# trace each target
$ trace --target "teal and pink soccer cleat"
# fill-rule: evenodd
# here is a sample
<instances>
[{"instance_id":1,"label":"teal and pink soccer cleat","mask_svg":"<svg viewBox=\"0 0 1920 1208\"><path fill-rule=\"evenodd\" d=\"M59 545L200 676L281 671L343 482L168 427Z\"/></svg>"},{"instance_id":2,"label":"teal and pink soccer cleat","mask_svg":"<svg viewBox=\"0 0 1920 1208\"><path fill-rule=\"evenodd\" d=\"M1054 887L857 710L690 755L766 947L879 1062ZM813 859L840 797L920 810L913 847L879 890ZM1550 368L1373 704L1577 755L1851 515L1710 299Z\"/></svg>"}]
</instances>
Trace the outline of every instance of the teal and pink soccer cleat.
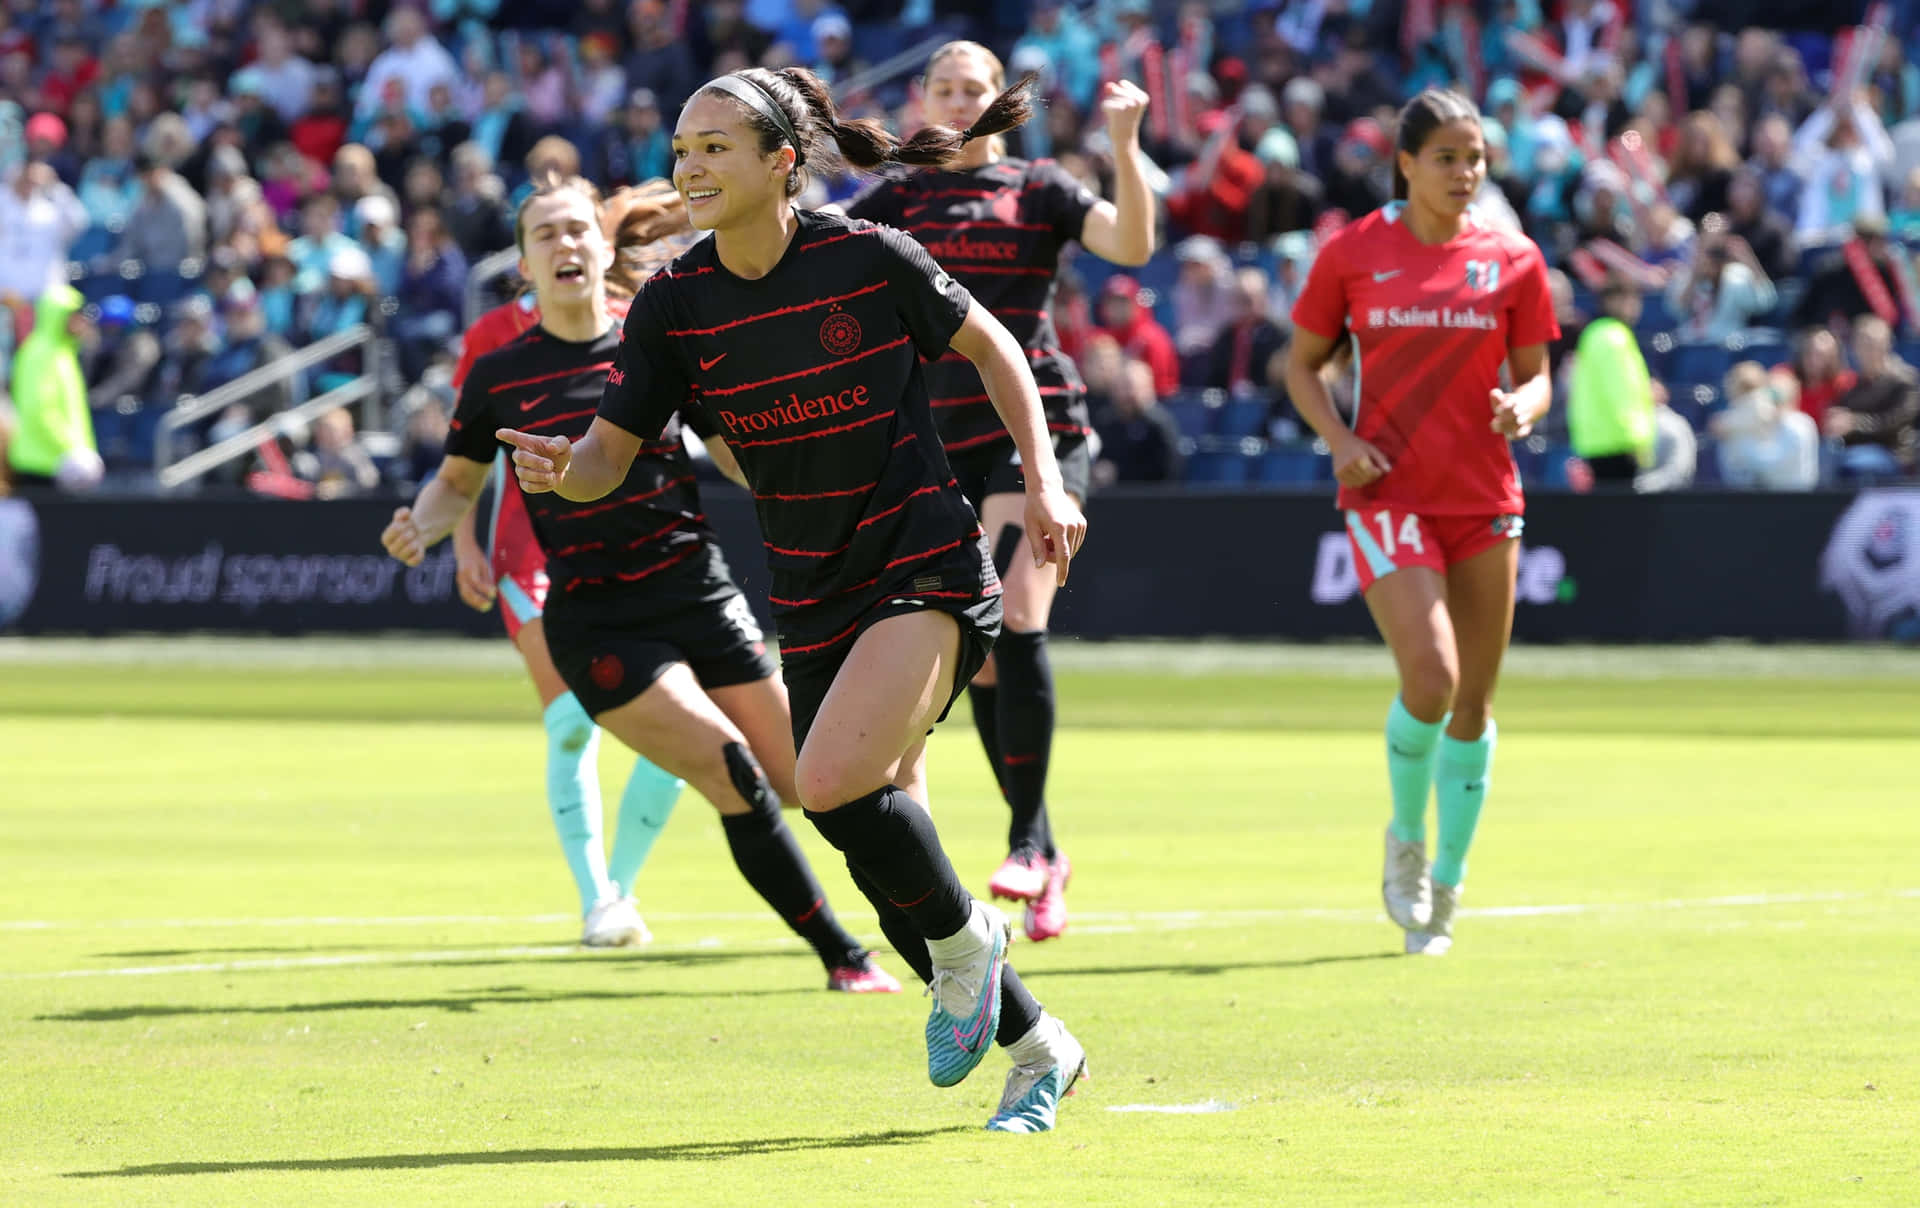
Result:
<instances>
[{"instance_id":1,"label":"teal and pink soccer cleat","mask_svg":"<svg viewBox=\"0 0 1920 1208\"><path fill-rule=\"evenodd\" d=\"M1054 1127L1060 1100L1072 1094L1076 1082L1088 1074L1085 1050L1058 1021L1051 1021L1056 1033L1048 1045L1049 1051L1046 1060L1030 1065L1017 1065L1010 1071L999 1108L986 1125L986 1130L1013 1133L1034 1133L1048 1131Z\"/></svg>"},{"instance_id":2,"label":"teal and pink soccer cleat","mask_svg":"<svg viewBox=\"0 0 1920 1208\"><path fill-rule=\"evenodd\" d=\"M1039 942L1059 937L1067 928L1067 911L1064 899L1064 893L1071 876L1072 866L1064 852L1058 852L1050 863L1046 884L1040 895L1028 903L1023 920L1025 934L1030 941Z\"/></svg>"},{"instance_id":3,"label":"teal and pink soccer cleat","mask_svg":"<svg viewBox=\"0 0 1920 1208\"><path fill-rule=\"evenodd\" d=\"M935 964L933 979L925 992L935 1000L925 1028L929 1078L938 1087L956 1086L970 1074L994 1045L1002 1006L1001 979L1012 932L1005 914L984 903L976 904L988 919L991 940L974 956L955 968Z\"/></svg>"}]
</instances>

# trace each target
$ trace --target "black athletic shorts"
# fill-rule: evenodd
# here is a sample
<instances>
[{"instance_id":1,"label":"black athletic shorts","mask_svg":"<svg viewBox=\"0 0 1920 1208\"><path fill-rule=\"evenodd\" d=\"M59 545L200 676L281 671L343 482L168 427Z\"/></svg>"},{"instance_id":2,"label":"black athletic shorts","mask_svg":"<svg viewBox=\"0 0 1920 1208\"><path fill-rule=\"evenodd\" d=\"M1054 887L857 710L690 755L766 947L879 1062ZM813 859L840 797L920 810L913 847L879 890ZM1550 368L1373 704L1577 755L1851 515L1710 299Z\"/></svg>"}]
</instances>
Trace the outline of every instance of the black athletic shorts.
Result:
<instances>
[{"instance_id":1,"label":"black athletic shorts","mask_svg":"<svg viewBox=\"0 0 1920 1208\"><path fill-rule=\"evenodd\" d=\"M992 444L983 449L948 454L949 463L962 492L978 513L982 511L985 499L996 494L1022 494L1025 489L1024 471L1016 448L1009 440ZM1087 438L1079 434L1055 434L1053 443L1066 491L1083 504L1087 501L1091 484L1092 458Z\"/></svg>"},{"instance_id":2,"label":"black athletic shorts","mask_svg":"<svg viewBox=\"0 0 1920 1208\"><path fill-rule=\"evenodd\" d=\"M796 752L801 748L832 684L861 633L878 621L902 614L930 609L952 614L960 628L958 660L948 699L935 722L944 721L952 706L984 664L1001 630L1003 611L1001 595L996 591L994 595L955 600L884 597L861 618L853 635L829 649L783 659L781 669L789 695Z\"/></svg>"},{"instance_id":3,"label":"black athletic shorts","mask_svg":"<svg viewBox=\"0 0 1920 1208\"><path fill-rule=\"evenodd\" d=\"M710 689L759 681L775 674L777 667L747 599L737 592L720 600L690 605L675 612L626 621L597 610L571 613L563 596L550 597L544 616L546 641L556 669L590 716L597 716L637 698L674 663L687 663L703 688Z\"/></svg>"}]
</instances>

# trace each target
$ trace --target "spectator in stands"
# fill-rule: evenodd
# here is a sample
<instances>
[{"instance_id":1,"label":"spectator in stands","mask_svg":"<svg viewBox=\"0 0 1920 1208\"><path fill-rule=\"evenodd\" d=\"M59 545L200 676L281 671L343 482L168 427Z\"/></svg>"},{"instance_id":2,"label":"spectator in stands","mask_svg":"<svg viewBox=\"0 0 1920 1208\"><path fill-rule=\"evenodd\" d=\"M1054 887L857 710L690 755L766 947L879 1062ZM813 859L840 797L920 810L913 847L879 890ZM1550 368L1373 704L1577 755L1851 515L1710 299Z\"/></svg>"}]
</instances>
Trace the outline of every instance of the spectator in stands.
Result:
<instances>
[{"instance_id":1,"label":"spectator in stands","mask_svg":"<svg viewBox=\"0 0 1920 1208\"><path fill-rule=\"evenodd\" d=\"M1776 283L1787 281L1797 270L1797 250L1792 237L1791 227L1781 215L1768 209L1762 184L1758 174L1744 167L1733 175L1728 186L1727 234L1745 241L1762 273Z\"/></svg>"},{"instance_id":2,"label":"spectator in stands","mask_svg":"<svg viewBox=\"0 0 1920 1208\"><path fill-rule=\"evenodd\" d=\"M113 117L103 124L100 155L88 160L82 168L77 194L85 209L91 227L88 252L81 253L78 242L74 247L76 259L89 260L106 249L109 232L116 233L123 228L140 199L140 185L133 166L135 149L134 128L125 117Z\"/></svg>"},{"instance_id":3,"label":"spectator in stands","mask_svg":"<svg viewBox=\"0 0 1920 1208\"><path fill-rule=\"evenodd\" d=\"M422 155L413 160L408 166L401 190L401 212L403 216L423 207L439 207L447 194L446 177L436 160Z\"/></svg>"},{"instance_id":4,"label":"spectator in stands","mask_svg":"<svg viewBox=\"0 0 1920 1208\"><path fill-rule=\"evenodd\" d=\"M1155 394L1169 395L1177 391L1179 384L1179 363L1172 338L1155 318L1150 308L1150 295L1128 274L1116 274L1109 278L1101 292L1100 311L1100 329L1115 340L1126 357L1143 361L1152 369Z\"/></svg>"},{"instance_id":5,"label":"spectator in stands","mask_svg":"<svg viewBox=\"0 0 1920 1208\"><path fill-rule=\"evenodd\" d=\"M344 407L322 413L312 423L312 446L292 460L299 477L314 484L314 496L319 499L347 498L371 492L379 486L380 478L376 465L357 437L352 416Z\"/></svg>"},{"instance_id":6,"label":"spectator in stands","mask_svg":"<svg viewBox=\"0 0 1920 1208\"><path fill-rule=\"evenodd\" d=\"M349 142L338 150L332 162L331 189L339 204L337 213L345 219L344 233L351 237L357 236L360 219L356 207L361 198L378 195L397 208L397 195L379 176L375 154L366 145Z\"/></svg>"},{"instance_id":7,"label":"spectator in stands","mask_svg":"<svg viewBox=\"0 0 1920 1208\"><path fill-rule=\"evenodd\" d=\"M1284 124L1295 140L1300 168L1315 179L1324 182L1331 174L1339 138L1339 131L1324 122L1325 94L1320 85L1306 77L1296 77L1287 83L1282 93L1282 113Z\"/></svg>"},{"instance_id":8,"label":"spectator in stands","mask_svg":"<svg viewBox=\"0 0 1920 1208\"><path fill-rule=\"evenodd\" d=\"M292 123L304 113L312 97L316 79L316 70L312 62L297 53L287 27L277 13L270 9L261 9L253 17L254 41L254 57L249 66L258 82L262 96L284 122Z\"/></svg>"},{"instance_id":9,"label":"spectator in stands","mask_svg":"<svg viewBox=\"0 0 1920 1208\"><path fill-rule=\"evenodd\" d=\"M811 67L823 80L837 86L867 70L868 64L855 55L852 37L852 24L841 13L825 13L814 20L810 31L817 51Z\"/></svg>"},{"instance_id":10,"label":"spectator in stands","mask_svg":"<svg viewBox=\"0 0 1920 1208\"><path fill-rule=\"evenodd\" d=\"M512 225L506 202L504 184L493 170L493 161L484 147L475 140L456 147L453 156L453 182L446 209L449 228L466 256L471 260L513 244Z\"/></svg>"},{"instance_id":11,"label":"spectator in stands","mask_svg":"<svg viewBox=\"0 0 1920 1208\"><path fill-rule=\"evenodd\" d=\"M206 392L236 380L290 354L292 350L285 341L268 330L258 295L244 294L229 298L219 309L225 325L225 335L219 346L200 367L196 390ZM240 401L247 409L249 423L290 407L294 401L291 382L283 378L262 387Z\"/></svg>"},{"instance_id":12,"label":"spectator in stands","mask_svg":"<svg viewBox=\"0 0 1920 1208\"><path fill-rule=\"evenodd\" d=\"M1825 411L1839 397L1852 389L1856 375L1845 365L1838 339L1830 328L1814 327L1802 332L1797 342L1793 364L1783 367L1795 378L1799 409L1817 424L1823 423Z\"/></svg>"},{"instance_id":13,"label":"spectator in stands","mask_svg":"<svg viewBox=\"0 0 1920 1208\"><path fill-rule=\"evenodd\" d=\"M258 294L266 327L272 333L289 340L295 333L296 295L294 289L295 269L291 260L283 252L265 256L261 262Z\"/></svg>"},{"instance_id":14,"label":"spectator in stands","mask_svg":"<svg viewBox=\"0 0 1920 1208\"><path fill-rule=\"evenodd\" d=\"M1231 261L1220 241L1200 234L1181 241L1174 250L1179 274L1171 290L1173 309L1173 336L1183 384L1197 386L1205 382L1214 345L1235 316L1237 299Z\"/></svg>"},{"instance_id":15,"label":"spectator in stands","mask_svg":"<svg viewBox=\"0 0 1920 1208\"><path fill-rule=\"evenodd\" d=\"M1911 253L1888 238L1885 216L1871 213L1854 219L1851 241L1826 255L1814 270L1794 314L1795 326L1843 325L1876 310L1876 298L1880 306L1898 305L1902 295L1898 257L1912 258Z\"/></svg>"},{"instance_id":16,"label":"spectator in stands","mask_svg":"<svg viewBox=\"0 0 1920 1208\"><path fill-rule=\"evenodd\" d=\"M1209 351L1205 386L1226 390L1237 399L1267 394L1279 383L1270 370L1274 356L1283 349L1287 337L1269 318L1268 306L1269 284L1267 274L1255 266L1241 267L1234 275L1232 317Z\"/></svg>"},{"instance_id":17,"label":"spectator in stands","mask_svg":"<svg viewBox=\"0 0 1920 1208\"><path fill-rule=\"evenodd\" d=\"M633 49L625 61L627 83L630 88L649 88L658 96L663 107L677 112L700 81L687 42L677 37L664 0L633 0L628 10Z\"/></svg>"},{"instance_id":18,"label":"spectator in stands","mask_svg":"<svg viewBox=\"0 0 1920 1208\"><path fill-rule=\"evenodd\" d=\"M338 73L329 67L317 69L310 103L305 112L289 124L287 137L310 162L317 164L328 164L346 140L349 124L346 105Z\"/></svg>"},{"instance_id":19,"label":"spectator in stands","mask_svg":"<svg viewBox=\"0 0 1920 1208\"><path fill-rule=\"evenodd\" d=\"M595 32L582 37L579 44L582 63L579 91L579 112L588 124L596 128L610 124L629 96L625 70L618 60L619 43L613 35L603 32Z\"/></svg>"},{"instance_id":20,"label":"spectator in stands","mask_svg":"<svg viewBox=\"0 0 1920 1208\"><path fill-rule=\"evenodd\" d=\"M569 179L582 174L582 162L579 150L572 142L558 135L547 135L537 140L528 151L523 162L526 179L509 200L509 210L516 210L523 200L533 191L533 182L547 179L556 175L563 179Z\"/></svg>"},{"instance_id":21,"label":"spectator in stands","mask_svg":"<svg viewBox=\"0 0 1920 1208\"><path fill-rule=\"evenodd\" d=\"M208 186L205 201L209 238L216 244L227 242L239 227L245 214L263 200L262 187L248 174L245 155L235 147L221 146L208 157Z\"/></svg>"},{"instance_id":22,"label":"spectator in stands","mask_svg":"<svg viewBox=\"0 0 1920 1208\"><path fill-rule=\"evenodd\" d=\"M1299 151L1294 137L1284 127L1267 131L1256 149L1256 156L1264 166L1265 177L1249 199L1245 237L1251 242L1264 243L1281 234L1310 229L1323 208L1324 191L1319 181L1299 169Z\"/></svg>"},{"instance_id":23,"label":"spectator in stands","mask_svg":"<svg viewBox=\"0 0 1920 1208\"><path fill-rule=\"evenodd\" d=\"M96 447L78 347L91 328L79 292L63 282L43 289L37 296L35 325L14 356L12 377L15 426L6 444L13 487L87 490L99 485L104 469Z\"/></svg>"},{"instance_id":24,"label":"spectator in stands","mask_svg":"<svg viewBox=\"0 0 1920 1208\"><path fill-rule=\"evenodd\" d=\"M1143 362L1124 357L1113 381L1107 405L1093 416L1095 429L1100 438L1100 454L1094 470L1095 484L1173 482L1180 479L1184 461L1178 424L1158 400L1154 370Z\"/></svg>"},{"instance_id":25,"label":"spectator in stands","mask_svg":"<svg viewBox=\"0 0 1920 1208\"><path fill-rule=\"evenodd\" d=\"M1792 165L1803 181L1795 232L1802 240L1818 241L1865 219L1885 219L1884 175L1890 171L1895 155L1893 142L1863 94L1849 97L1832 97L1810 116L1793 137Z\"/></svg>"},{"instance_id":26,"label":"spectator in stands","mask_svg":"<svg viewBox=\"0 0 1920 1208\"><path fill-rule=\"evenodd\" d=\"M603 133L600 144L600 180L608 188L637 184L649 179L667 177L671 174L672 158L670 135L664 127L657 97L650 89L641 88L634 91L615 116L615 122Z\"/></svg>"},{"instance_id":27,"label":"spectator in stands","mask_svg":"<svg viewBox=\"0 0 1920 1208\"><path fill-rule=\"evenodd\" d=\"M204 141L218 125L230 121L233 114L233 104L222 92L216 80L202 75L188 82L186 101L180 108L180 113L195 141Z\"/></svg>"},{"instance_id":28,"label":"spectator in stands","mask_svg":"<svg viewBox=\"0 0 1920 1208\"><path fill-rule=\"evenodd\" d=\"M1759 362L1747 361L1734 365L1724 381L1725 409L1709 419L1709 430L1717 442L1721 478L1728 487L1746 490L1805 491L1819 484L1819 435L1814 421L1798 409L1798 384L1790 372L1769 373Z\"/></svg>"},{"instance_id":29,"label":"spectator in stands","mask_svg":"<svg viewBox=\"0 0 1920 1208\"><path fill-rule=\"evenodd\" d=\"M417 382L435 353L441 351L461 331L467 263L437 210L429 208L415 211L408 219L404 276L397 293L399 308L391 328L398 344L404 380Z\"/></svg>"},{"instance_id":30,"label":"spectator in stands","mask_svg":"<svg viewBox=\"0 0 1920 1208\"><path fill-rule=\"evenodd\" d=\"M246 145L256 147L268 145L288 136L288 126L267 99L265 87L257 73L250 68L235 73L228 86L232 100L226 112L215 116L214 127L228 126L236 130Z\"/></svg>"},{"instance_id":31,"label":"spectator in stands","mask_svg":"<svg viewBox=\"0 0 1920 1208\"><path fill-rule=\"evenodd\" d=\"M369 320L369 305L374 293L371 262L363 250L350 243L336 249L328 259L326 289L302 298L296 313L296 322L306 342L314 342L343 332ZM334 358L316 372L314 386L318 393L343 385L360 371L361 361L357 351Z\"/></svg>"},{"instance_id":32,"label":"spectator in stands","mask_svg":"<svg viewBox=\"0 0 1920 1208\"><path fill-rule=\"evenodd\" d=\"M62 179L51 161L51 152L65 142L66 125L53 114L41 113L26 121L25 157L0 193L0 246L0 295L14 295L14 305L31 307L50 285L64 282L68 249L89 226L89 216L81 200Z\"/></svg>"},{"instance_id":33,"label":"spectator in stands","mask_svg":"<svg viewBox=\"0 0 1920 1208\"><path fill-rule=\"evenodd\" d=\"M1669 391L1663 382L1651 382L1653 409L1653 438L1649 460L1634 477L1634 489L1639 493L1661 493L1688 489L1693 483L1697 468L1698 443L1691 424L1669 406Z\"/></svg>"},{"instance_id":34,"label":"spectator in stands","mask_svg":"<svg viewBox=\"0 0 1920 1208\"><path fill-rule=\"evenodd\" d=\"M1803 185L1801 174L1795 170L1793 156L1793 131L1785 116L1769 113L1754 124L1751 134L1751 156L1748 166L1760 180L1766 210L1797 222Z\"/></svg>"},{"instance_id":35,"label":"spectator in stands","mask_svg":"<svg viewBox=\"0 0 1920 1208\"><path fill-rule=\"evenodd\" d=\"M1734 171L1740 166L1739 156L1727 131L1716 114L1705 110L1698 110L1687 115L1681 127L1679 145L1669 164L1667 186L1669 197L1681 214L1697 224L1709 213L1723 212L1729 207L1729 189Z\"/></svg>"},{"instance_id":36,"label":"spectator in stands","mask_svg":"<svg viewBox=\"0 0 1920 1208\"><path fill-rule=\"evenodd\" d=\"M520 159L537 136L534 124L525 112L521 99L514 89L511 77L504 71L492 70L484 78L482 100L472 120L472 138L486 153L490 163L508 162Z\"/></svg>"},{"instance_id":37,"label":"spectator in stands","mask_svg":"<svg viewBox=\"0 0 1920 1208\"><path fill-rule=\"evenodd\" d=\"M114 410L126 415L135 412L145 403L161 357L160 342L148 327L136 323L136 305L126 295L111 295L99 304L98 338L82 349L82 369L90 407L96 412Z\"/></svg>"},{"instance_id":38,"label":"spectator in stands","mask_svg":"<svg viewBox=\"0 0 1920 1208\"><path fill-rule=\"evenodd\" d=\"M399 229L398 209L386 196L375 193L361 197L353 206L358 232L357 243L367 254L371 263L376 292L383 297L399 294L402 279L408 268L409 252L407 236Z\"/></svg>"},{"instance_id":39,"label":"spectator in stands","mask_svg":"<svg viewBox=\"0 0 1920 1208\"><path fill-rule=\"evenodd\" d=\"M183 394L202 392L204 368L220 347L220 339L214 321L214 310L211 299L196 292L173 306L173 324L162 342L162 357L153 382L153 398L168 409Z\"/></svg>"},{"instance_id":40,"label":"spectator in stands","mask_svg":"<svg viewBox=\"0 0 1920 1208\"><path fill-rule=\"evenodd\" d=\"M538 36L522 37L518 47L517 73L520 83L520 92L528 115L538 128L551 130L561 125L567 118L571 100L567 75Z\"/></svg>"},{"instance_id":41,"label":"spectator in stands","mask_svg":"<svg viewBox=\"0 0 1920 1208\"><path fill-rule=\"evenodd\" d=\"M1376 119L1364 116L1349 123L1336 146L1331 170L1326 179L1326 203L1329 209L1342 209L1352 218L1357 219L1384 205L1391 198L1392 178L1392 141Z\"/></svg>"},{"instance_id":42,"label":"spectator in stands","mask_svg":"<svg viewBox=\"0 0 1920 1208\"><path fill-rule=\"evenodd\" d=\"M1867 315L1853 324L1852 354L1857 376L1855 383L1826 410L1821 422L1826 437L1842 442L1841 471L1850 478L1882 478L1910 472L1915 465L1916 422L1920 420L1920 380L1913 368L1893 354L1893 334L1888 324L1877 316Z\"/></svg>"},{"instance_id":43,"label":"spectator in stands","mask_svg":"<svg viewBox=\"0 0 1920 1208\"><path fill-rule=\"evenodd\" d=\"M408 416L398 456L388 468L388 477L395 487L404 491L414 491L432 477L441 465L449 426L447 406L434 394L422 390L420 401Z\"/></svg>"},{"instance_id":44,"label":"spectator in stands","mask_svg":"<svg viewBox=\"0 0 1920 1208\"><path fill-rule=\"evenodd\" d=\"M206 252L207 210L202 198L166 162L145 151L135 158L135 167L143 188L141 200L133 213L114 255L121 261L138 261L150 272L179 273L184 262L203 260Z\"/></svg>"},{"instance_id":45,"label":"spectator in stands","mask_svg":"<svg viewBox=\"0 0 1920 1208\"><path fill-rule=\"evenodd\" d=\"M342 250L355 247L354 241L341 232L339 221L340 203L331 192L317 192L306 198L300 208L301 236L292 241L287 251L296 273L292 288L302 298L324 289L330 264Z\"/></svg>"},{"instance_id":46,"label":"spectator in stands","mask_svg":"<svg viewBox=\"0 0 1920 1208\"><path fill-rule=\"evenodd\" d=\"M1016 55L1029 46L1042 53L1052 69L1053 77L1075 109L1085 111L1090 107L1100 80L1099 40L1083 21L1077 9L1061 0L1034 0L1030 7L1030 24L1013 51Z\"/></svg>"},{"instance_id":47,"label":"spectator in stands","mask_svg":"<svg viewBox=\"0 0 1920 1208\"><path fill-rule=\"evenodd\" d=\"M428 108L430 92L435 83L455 84L459 79L454 58L429 34L424 16L414 8L395 6L387 17L386 31L390 46L374 57L358 87L357 115L370 118L384 100L387 81L396 79L403 85L405 102L421 112Z\"/></svg>"},{"instance_id":48,"label":"spectator in stands","mask_svg":"<svg viewBox=\"0 0 1920 1208\"><path fill-rule=\"evenodd\" d=\"M1605 287L1600 297L1602 316L1587 325L1579 341L1566 410L1572 448L1591 470L1595 481L1623 485L1633 482L1643 461L1652 458L1655 420L1651 378L1633 329L1642 307L1639 291L1630 284L1614 280Z\"/></svg>"},{"instance_id":49,"label":"spectator in stands","mask_svg":"<svg viewBox=\"0 0 1920 1208\"><path fill-rule=\"evenodd\" d=\"M1679 267L1670 278L1664 295L1668 312L1680 321L1673 335L1682 342L1724 345L1735 334L1744 332L1772 312L1778 300L1775 288L1745 241L1727 232L1724 218L1717 213L1708 215L1707 227L1695 243L1692 262Z\"/></svg>"}]
</instances>

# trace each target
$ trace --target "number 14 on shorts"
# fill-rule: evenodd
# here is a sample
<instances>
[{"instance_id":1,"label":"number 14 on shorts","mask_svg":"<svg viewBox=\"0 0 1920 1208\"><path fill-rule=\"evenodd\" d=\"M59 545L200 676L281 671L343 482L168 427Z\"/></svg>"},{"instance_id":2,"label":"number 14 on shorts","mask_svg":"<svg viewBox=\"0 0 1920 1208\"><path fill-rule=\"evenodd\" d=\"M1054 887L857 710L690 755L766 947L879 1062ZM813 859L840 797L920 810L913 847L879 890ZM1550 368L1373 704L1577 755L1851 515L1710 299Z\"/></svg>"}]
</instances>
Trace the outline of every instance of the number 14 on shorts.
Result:
<instances>
[{"instance_id":1,"label":"number 14 on shorts","mask_svg":"<svg viewBox=\"0 0 1920 1208\"><path fill-rule=\"evenodd\" d=\"M1349 539L1362 592L1375 580L1394 571L1422 565L1444 574L1449 567L1509 540L1519 539L1524 523L1518 514L1427 516L1385 508L1368 511L1350 510L1345 513Z\"/></svg>"},{"instance_id":2,"label":"number 14 on shorts","mask_svg":"<svg viewBox=\"0 0 1920 1208\"><path fill-rule=\"evenodd\" d=\"M1396 514L1385 508L1372 513L1371 521L1378 529L1382 550L1388 558L1395 558L1403 545L1412 554L1425 554L1426 544L1423 538L1419 516L1410 513Z\"/></svg>"}]
</instances>

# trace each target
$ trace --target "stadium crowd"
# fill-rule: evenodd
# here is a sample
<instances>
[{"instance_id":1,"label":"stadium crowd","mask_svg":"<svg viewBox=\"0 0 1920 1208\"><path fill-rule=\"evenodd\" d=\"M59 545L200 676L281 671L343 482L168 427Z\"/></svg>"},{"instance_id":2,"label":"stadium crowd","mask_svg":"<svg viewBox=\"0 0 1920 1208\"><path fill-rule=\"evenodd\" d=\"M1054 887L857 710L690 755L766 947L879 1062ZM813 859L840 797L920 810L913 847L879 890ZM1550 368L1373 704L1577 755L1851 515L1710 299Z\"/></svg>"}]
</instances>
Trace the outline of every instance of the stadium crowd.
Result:
<instances>
[{"instance_id":1,"label":"stadium crowd","mask_svg":"<svg viewBox=\"0 0 1920 1208\"><path fill-rule=\"evenodd\" d=\"M8 458L15 480L149 488L167 413L317 341L370 329L373 336L170 429L175 451L227 441L243 452L207 476L262 491L320 498L410 487L437 464L452 403L447 374L472 303L507 287L474 267L512 244L514 208L544 167L583 172L608 189L670 173L669 133L680 104L707 76L747 65L807 64L837 86L846 113L917 125L915 72L933 41L972 36L1039 78L1046 116L1014 135L1014 154L1050 157L1104 195L1111 170L1094 96L1105 77L1140 81L1153 98L1142 142L1153 163L1166 250L1132 273L1084 256L1063 275L1054 312L1093 398L1101 482L1330 484L1328 460L1292 414L1281 382L1289 312L1320 237L1389 200L1394 108L1423 85L1452 82L1481 104L1490 158L1485 210L1526 230L1548 253L1562 325L1553 422L1515 450L1530 481L1580 490L1609 482L1654 491L1708 485L1788 490L1913 476L1920 416L1920 85L1912 4L1864 12L1611 0L1328 0L1316 2L712 0L587 0L558 10L512 0L188 0L6 0L0 11L0 372L10 371ZM366 375L374 399L274 427L263 422ZM861 185L851 175L818 174L803 205L847 201Z\"/></svg>"}]
</instances>

